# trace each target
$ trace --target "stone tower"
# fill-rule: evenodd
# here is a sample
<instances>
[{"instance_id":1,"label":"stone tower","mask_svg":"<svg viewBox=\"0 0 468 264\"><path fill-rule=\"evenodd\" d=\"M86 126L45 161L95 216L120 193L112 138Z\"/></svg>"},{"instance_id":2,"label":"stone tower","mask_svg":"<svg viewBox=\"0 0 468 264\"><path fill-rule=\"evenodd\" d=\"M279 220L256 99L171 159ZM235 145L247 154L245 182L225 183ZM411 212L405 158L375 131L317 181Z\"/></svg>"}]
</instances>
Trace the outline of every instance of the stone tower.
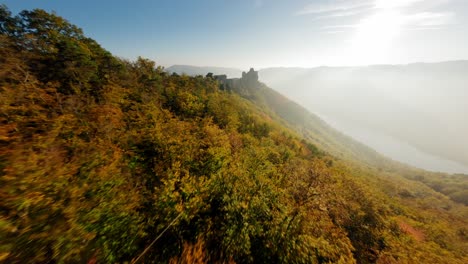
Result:
<instances>
[{"instance_id":1,"label":"stone tower","mask_svg":"<svg viewBox=\"0 0 468 264\"><path fill-rule=\"evenodd\" d=\"M255 68L250 68L249 72L245 73L244 71L242 74L242 83L246 86L250 88L256 87L258 84L258 72L253 69Z\"/></svg>"}]
</instances>

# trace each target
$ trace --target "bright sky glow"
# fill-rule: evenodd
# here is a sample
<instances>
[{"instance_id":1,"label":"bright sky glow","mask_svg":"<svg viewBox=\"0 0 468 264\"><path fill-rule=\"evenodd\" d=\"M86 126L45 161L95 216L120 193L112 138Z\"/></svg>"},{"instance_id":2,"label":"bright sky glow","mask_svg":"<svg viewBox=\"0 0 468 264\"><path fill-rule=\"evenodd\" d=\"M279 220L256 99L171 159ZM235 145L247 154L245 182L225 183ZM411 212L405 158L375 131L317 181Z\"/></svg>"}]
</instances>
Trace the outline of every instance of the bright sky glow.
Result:
<instances>
[{"instance_id":1,"label":"bright sky glow","mask_svg":"<svg viewBox=\"0 0 468 264\"><path fill-rule=\"evenodd\" d=\"M295 66L301 67L382 64L394 64L468 59L468 0L252 0L227 1L213 0L202 0L194 1L180 0L162 1L141 0L129 1L123 0L105 1L86 0L76 1L42 0L3 0L5 4L15 13L25 9L41 8L58 14L84 29L85 33L96 40L113 53L122 57L133 59L140 55L152 59L165 66L176 64L246 68L250 67Z\"/></svg>"},{"instance_id":2,"label":"bright sky glow","mask_svg":"<svg viewBox=\"0 0 468 264\"><path fill-rule=\"evenodd\" d=\"M381 10L367 18L362 19L356 27L355 34L351 41L351 45L349 64L372 64L387 59L388 52L391 47L393 41L398 35L400 33L403 22L403 17L399 11L388 8Z\"/></svg>"},{"instance_id":3,"label":"bright sky glow","mask_svg":"<svg viewBox=\"0 0 468 264\"><path fill-rule=\"evenodd\" d=\"M414 4L418 2L422 2L425 0L376 0L375 6L377 7L375 8L383 8L385 9L402 7L407 6Z\"/></svg>"},{"instance_id":4,"label":"bright sky glow","mask_svg":"<svg viewBox=\"0 0 468 264\"><path fill-rule=\"evenodd\" d=\"M347 59L342 63L352 65L375 64L384 63L391 60L392 50L392 46L402 32L402 30L412 30L416 29L423 30L440 29L453 23L454 13L446 12L447 13L437 12L408 12L407 8L413 5L431 2L435 3L434 1L414 0L375 0L374 6L368 6L372 11L369 16L365 16L355 25L349 27L354 28L354 33L350 43L350 49L346 51L347 55ZM352 4L349 9L354 9L356 4Z\"/></svg>"}]
</instances>

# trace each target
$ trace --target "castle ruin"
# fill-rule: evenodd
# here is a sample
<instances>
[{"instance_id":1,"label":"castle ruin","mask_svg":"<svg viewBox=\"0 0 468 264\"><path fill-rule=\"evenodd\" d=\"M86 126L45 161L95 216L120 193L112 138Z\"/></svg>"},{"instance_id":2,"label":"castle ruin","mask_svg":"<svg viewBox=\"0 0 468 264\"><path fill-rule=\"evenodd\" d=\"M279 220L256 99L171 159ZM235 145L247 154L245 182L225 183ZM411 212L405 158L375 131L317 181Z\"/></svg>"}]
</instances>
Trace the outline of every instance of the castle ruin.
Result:
<instances>
[{"instance_id":1,"label":"castle ruin","mask_svg":"<svg viewBox=\"0 0 468 264\"><path fill-rule=\"evenodd\" d=\"M259 83L258 78L258 72L252 68L247 72L242 72L242 78L227 78L227 75L213 75L212 73L208 73L207 76L212 78L218 81L221 90L230 91L243 91L257 87L258 87Z\"/></svg>"}]
</instances>

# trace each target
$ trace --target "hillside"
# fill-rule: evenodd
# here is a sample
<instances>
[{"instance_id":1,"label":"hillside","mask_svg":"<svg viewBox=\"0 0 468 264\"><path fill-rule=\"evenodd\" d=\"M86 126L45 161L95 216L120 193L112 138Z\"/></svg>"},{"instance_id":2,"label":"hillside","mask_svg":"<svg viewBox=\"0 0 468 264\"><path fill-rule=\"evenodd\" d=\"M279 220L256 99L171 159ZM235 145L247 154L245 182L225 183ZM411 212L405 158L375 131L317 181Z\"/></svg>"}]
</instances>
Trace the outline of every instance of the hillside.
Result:
<instances>
[{"instance_id":1,"label":"hillside","mask_svg":"<svg viewBox=\"0 0 468 264\"><path fill-rule=\"evenodd\" d=\"M135 61L126 61L115 57L65 19L41 10L24 11L13 17L5 7L0 7L0 239L0 263L121 263L125 262L164 263L466 263L468 259L468 208L418 181L434 180L436 176L422 171L402 168L362 145L336 132L315 116L256 80L240 81L243 89L221 90L219 82L210 77L170 74L150 60L140 58ZM459 179L452 178L457 187Z\"/></svg>"},{"instance_id":2,"label":"hillside","mask_svg":"<svg viewBox=\"0 0 468 264\"><path fill-rule=\"evenodd\" d=\"M468 61L453 61L438 63L421 63L405 65L380 65L364 67L323 67L306 69L290 68L275 68L265 69L260 72L261 79L271 87L298 102L314 113L318 113L346 133L355 137L393 158L426 169L437 171L468 173L468 141L465 136L468 132L468 124L466 120L468 93L466 89L468 66ZM400 144L399 148L391 149L394 144ZM426 153L435 157L427 157Z\"/></svg>"},{"instance_id":3,"label":"hillside","mask_svg":"<svg viewBox=\"0 0 468 264\"><path fill-rule=\"evenodd\" d=\"M468 142L465 136L468 132L464 116L468 111L465 102L468 98L465 86L467 82L468 61L451 61L438 63L418 63L406 65L379 65L364 67L273 68L267 68L259 71L260 78L264 83L305 107L308 111L318 114L335 128L391 158L409 165L433 171L468 174ZM187 66L180 68L174 66L170 72L183 73L194 76L209 73L222 74L222 68ZM445 140L433 140L441 137ZM229 73L233 69L226 69Z\"/></svg>"}]
</instances>

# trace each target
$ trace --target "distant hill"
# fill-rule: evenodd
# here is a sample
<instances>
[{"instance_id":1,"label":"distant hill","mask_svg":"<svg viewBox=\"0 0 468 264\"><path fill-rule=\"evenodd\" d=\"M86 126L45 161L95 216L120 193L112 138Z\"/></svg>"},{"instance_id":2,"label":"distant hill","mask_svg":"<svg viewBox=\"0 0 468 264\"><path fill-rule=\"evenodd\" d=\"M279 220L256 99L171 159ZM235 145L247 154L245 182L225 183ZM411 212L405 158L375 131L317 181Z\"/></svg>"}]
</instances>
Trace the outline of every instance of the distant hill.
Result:
<instances>
[{"instance_id":1,"label":"distant hill","mask_svg":"<svg viewBox=\"0 0 468 264\"><path fill-rule=\"evenodd\" d=\"M466 119L468 112L468 91L465 87L468 82L468 61L450 61L438 63L417 63L406 65L377 65L365 67L327 67L307 68L289 67L268 68L259 71L260 80L281 93L323 118L335 128L388 156L396 160L425 169L435 171L468 173L468 141L464 135L468 135L468 123ZM209 72L221 75L225 69L217 67L174 66L167 69L170 71L192 75L203 75ZM226 72L236 77L236 70L227 68Z\"/></svg>"},{"instance_id":2,"label":"distant hill","mask_svg":"<svg viewBox=\"0 0 468 264\"><path fill-rule=\"evenodd\" d=\"M167 68L166 69L167 72L172 73L185 74L191 76L201 75L205 76L206 74L210 72L216 75L226 74L229 78L237 78L241 76L242 71L238 69L233 68L217 67L202 67L186 65L174 65Z\"/></svg>"},{"instance_id":3,"label":"distant hill","mask_svg":"<svg viewBox=\"0 0 468 264\"><path fill-rule=\"evenodd\" d=\"M385 149L390 149L388 144L384 145L379 142L372 143L370 134L379 136L379 138L390 137L422 151L443 158L462 163L468 168L468 123L466 118L468 114L468 61L453 61L437 63L420 63L405 65L380 65L364 67L323 67L307 69L299 68L271 68L260 71L260 79L271 87L298 102L314 113L318 113L344 132L398 160L407 160L411 163L412 155L401 150L385 153ZM412 163L426 169L456 171L456 165L448 165L435 167L432 161L416 161ZM468 170L458 166L464 173Z\"/></svg>"}]
</instances>

